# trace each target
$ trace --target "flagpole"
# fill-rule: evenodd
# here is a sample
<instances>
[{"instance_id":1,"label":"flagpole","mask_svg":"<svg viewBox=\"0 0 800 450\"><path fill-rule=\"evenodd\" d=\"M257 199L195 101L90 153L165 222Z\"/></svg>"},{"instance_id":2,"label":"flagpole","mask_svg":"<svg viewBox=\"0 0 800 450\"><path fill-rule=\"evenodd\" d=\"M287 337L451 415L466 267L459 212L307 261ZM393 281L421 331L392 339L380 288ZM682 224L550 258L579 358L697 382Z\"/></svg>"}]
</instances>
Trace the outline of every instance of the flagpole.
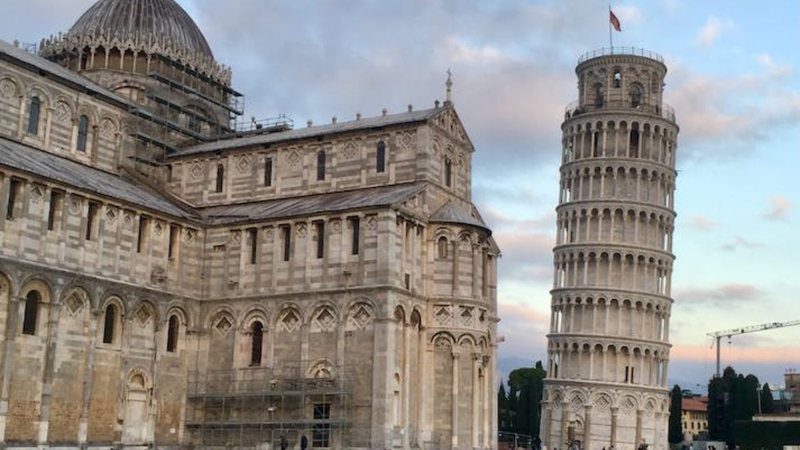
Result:
<instances>
[{"instance_id":1,"label":"flagpole","mask_svg":"<svg viewBox=\"0 0 800 450\"><path fill-rule=\"evenodd\" d=\"M612 26L610 18L612 13L611 8L609 3L609 14L608 23L609 31L609 35L610 53L614 54L613 53L613 47L612 30Z\"/></svg>"}]
</instances>

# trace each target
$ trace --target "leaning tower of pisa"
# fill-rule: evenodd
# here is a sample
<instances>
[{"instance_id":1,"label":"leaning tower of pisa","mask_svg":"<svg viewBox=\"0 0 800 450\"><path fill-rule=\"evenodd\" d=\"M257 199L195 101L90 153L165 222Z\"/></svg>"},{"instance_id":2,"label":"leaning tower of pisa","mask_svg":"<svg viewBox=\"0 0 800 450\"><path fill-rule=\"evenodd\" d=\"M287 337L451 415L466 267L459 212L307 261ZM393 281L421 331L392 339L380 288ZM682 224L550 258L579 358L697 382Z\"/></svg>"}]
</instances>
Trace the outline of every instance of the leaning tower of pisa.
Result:
<instances>
[{"instance_id":1,"label":"leaning tower of pisa","mask_svg":"<svg viewBox=\"0 0 800 450\"><path fill-rule=\"evenodd\" d=\"M670 282L674 256L671 252L674 221L675 152L678 129L673 110L661 101L667 67L659 55L639 49L615 48L588 53L579 59L577 69L579 99L567 108L562 126L562 156L559 204L557 208L557 242L554 251L554 284L551 297L551 326L548 338L548 373L545 383L540 436L549 449L565 449L569 442L579 441L584 449L634 450L643 443L656 450L667 450L668 403L667 366L669 355Z\"/></svg>"}]
</instances>

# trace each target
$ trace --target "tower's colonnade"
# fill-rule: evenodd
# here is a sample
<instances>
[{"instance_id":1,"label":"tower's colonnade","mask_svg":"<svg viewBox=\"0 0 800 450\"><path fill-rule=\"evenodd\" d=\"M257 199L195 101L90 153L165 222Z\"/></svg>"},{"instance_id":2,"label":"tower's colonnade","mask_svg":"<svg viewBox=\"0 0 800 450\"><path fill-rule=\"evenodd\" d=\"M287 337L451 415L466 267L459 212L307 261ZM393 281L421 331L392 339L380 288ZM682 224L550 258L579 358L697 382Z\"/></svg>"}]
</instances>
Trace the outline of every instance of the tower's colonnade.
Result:
<instances>
[{"instance_id":1,"label":"tower's colonnade","mask_svg":"<svg viewBox=\"0 0 800 450\"><path fill-rule=\"evenodd\" d=\"M675 153L678 128L673 110L661 100L667 68L659 55L637 49L594 52L580 58L577 68L579 99L567 108L562 126L562 158L551 308L551 326L548 338L548 369L542 413L541 437L548 448L563 448L573 441L580 441L586 450L614 447L618 450L632 450L644 443L658 450L667 448L669 325L671 307L672 241L674 226Z\"/></svg>"}]
</instances>

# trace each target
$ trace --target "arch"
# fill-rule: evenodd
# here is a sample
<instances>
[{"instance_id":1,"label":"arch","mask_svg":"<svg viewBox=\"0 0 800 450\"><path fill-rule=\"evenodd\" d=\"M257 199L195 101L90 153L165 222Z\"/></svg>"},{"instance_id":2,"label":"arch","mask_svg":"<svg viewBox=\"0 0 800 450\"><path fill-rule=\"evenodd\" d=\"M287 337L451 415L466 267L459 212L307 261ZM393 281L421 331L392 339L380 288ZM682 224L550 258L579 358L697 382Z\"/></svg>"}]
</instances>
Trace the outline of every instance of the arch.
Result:
<instances>
[{"instance_id":1,"label":"arch","mask_svg":"<svg viewBox=\"0 0 800 450\"><path fill-rule=\"evenodd\" d=\"M44 305L51 303L51 289L48 283L42 279L36 278L32 278L25 282L20 292L20 297L24 298L24 305L25 311L23 317L22 334L36 335L39 327L38 326L44 311ZM32 292L36 293L29 296Z\"/></svg>"},{"instance_id":2,"label":"arch","mask_svg":"<svg viewBox=\"0 0 800 450\"><path fill-rule=\"evenodd\" d=\"M320 359L312 363L306 373L306 378L313 379L331 379L335 378L335 366L330 360L326 359Z\"/></svg>"},{"instance_id":3,"label":"arch","mask_svg":"<svg viewBox=\"0 0 800 450\"><path fill-rule=\"evenodd\" d=\"M249 306L247 310L239 324L240 330L243 332L247 332L255 321L260 321L265 327L269 322L269 315L265 307L258 304L254 304Z\"/></svg>"},{"instance_id":4,"label":"arch","mask_svg":"<svg viewBox=\"0 0 800 450\"><path fill-rule=\"evenodd\" d=\"M316 177L317 181L325 181L326 165L326 154L325 150L318 150L316 157L317 168Z\"/></svg>"},{"instance_id":5,"label":"arch","mask_svg":"<svg viewBox=\"0 0 800 450\"><path fill-rule=\"evenodd\" d=\"M422 328L422 316L418 308L414 307L411 313L410 318L410 324L418 329Z\"/></svg>"},{"instance_id":6,"label":"arch","mask_svg":"<svg viewBox=\"0 0 800 450\"><path fill-rule=\"evenodd\" d=\"M405 324L406 320L406 317L405 310L402 305L398 305L395 307L394 314L394 318L401 324Z\"/></svg>"},{"instance_id":7,"label":"arch","mask_svg":"<svg viewBox=\"0 0 800 450\"><path fill-rule=\"evenodd\" d=\"M337 328L340 315L336 307L333 303L325 301L314 305L311 309L312 313L308 317L309 324L312 332L332 332Z\"/></svg>"},{"instance_id":8,"label":"arch","mask_svg":"<svg viewBox=\"0 0 800 450\"><path fill-rule=\"evenodd\" d=\"M347 331L364 330L371 328L372 322L375 316L375 310L371 303L364 301L357 301L350 306L347 310L347 316L345 325Z\"/></svg>"},{"instance_id":9,"label":"arch","mask_svg":"<svg viewBox=\"0 0 800 450\"><path fill-rule=\"evenodd\" d=\"M291 333L297 331L304 322L304 316L301 309L298 305L291 303L286 303L281 306L278 313L275 317L275 329L282 332Z\"/></svg>"}]
</instances>

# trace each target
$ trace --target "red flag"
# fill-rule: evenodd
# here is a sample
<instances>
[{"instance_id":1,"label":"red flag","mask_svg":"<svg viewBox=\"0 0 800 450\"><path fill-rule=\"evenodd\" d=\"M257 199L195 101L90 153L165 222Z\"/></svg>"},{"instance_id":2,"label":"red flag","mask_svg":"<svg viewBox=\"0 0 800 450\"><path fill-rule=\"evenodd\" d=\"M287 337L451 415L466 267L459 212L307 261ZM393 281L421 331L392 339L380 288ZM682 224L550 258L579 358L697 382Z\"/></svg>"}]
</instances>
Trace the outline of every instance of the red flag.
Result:
<instances>
[{"instance_id":1,"label":"red flag","mask_svg":"<svg viewBox=\"0 0 800 450\"><path fill-rule=\"evenodd\" d=\"M610 22L613 27L616 31L621 32L621 27L619 19L616 16L613 12L613 11L609 10L610 14Z\"/></svg>"}]
</instances>

